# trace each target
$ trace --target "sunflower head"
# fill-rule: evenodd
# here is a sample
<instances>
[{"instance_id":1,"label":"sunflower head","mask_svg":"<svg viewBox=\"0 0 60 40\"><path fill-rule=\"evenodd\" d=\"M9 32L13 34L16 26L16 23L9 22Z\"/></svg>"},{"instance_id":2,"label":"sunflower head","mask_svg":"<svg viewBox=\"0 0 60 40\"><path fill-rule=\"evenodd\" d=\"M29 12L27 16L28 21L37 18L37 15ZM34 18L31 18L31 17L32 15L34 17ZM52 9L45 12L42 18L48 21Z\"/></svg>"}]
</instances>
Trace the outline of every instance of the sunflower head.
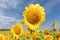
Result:
<instances>
[{"instance_id":1,"label":"sunflower head","mask_svg":"<svg viewBox=\"0 0 60 40\"><path fill-rule=\"evenodd\" d=\"M0 40L4 40L4 35L0 34Z\"/></svg>"},{"instance_id":2,"label":"sunflower head","mask_svg":"<svg viewBox=\"0 0 60 40\"><path fill-rule=\"evenodd\" d=\"M36 5L32 4L27 7L25 9L23 13L24 18L24 22L28 27L29 28L34 30L38 28L40 24L41 25L45 20L45 15L44 8L38 4L34 4Z\"/></svg>"},{"instance_id":3,"label":"sunflower head","mask_svg":"<svg viewBox=\"0 0 60 40\"><path fill-rule=\"evenodd\" d=\"M5 39L3 40L10 40L10 39L9 35L5 35Z\"/></svg>"},{"instance_id":4,"label":"sunflower head","mask_svg":"<svg viewBox=\"0 0 60 40\"><path fill-rule=\"evenodd\" d=\"M48 31L47 29L42 32L45 34L49 34L49 29Z\"/></svg>"},{"instance_id":5,"label":"sunflower head","mask_svg":"<svg viewBox=\"0 0 60 40\"><path fill-rule=\"evenodd\" d=\"M12 26L11 31L13 35L16 39L20 37L18 36L21 36L23 33L23 28L22 27L18 22L16 25Z\"/></svg>"},{"instance_id":6,"label":"sunflower head","mask_svg":"<svg viewBox=\"0 0 60 40\"><path fill-rule=\"evenodd\" d=\"M59 38L60 36L60 32L57 32L56 34L56 38Z\"/></svg>"},{"instance_id":7,"label":"sunflower head","mask_svg":"<svg viewBox=\"0 0 60 40\"><path fill-rule=\"evenodd\" d=\"M46 35L44 38L44 40L53 40L53 37L50 35Z\"/></svg>"},{"instance_id":8,"label":"sunflower head","mask_svg":"<svg viewBox=\"0 0 60 40\"><path fill-rule=\"evenodd\" d=\"M56 40L60 40L60 36L59 38Z\"/></svg>"},{"instance_id":9,"label":"sunflower head","mask_svg":"<svg viewBox=\"0 0 60 40\"><path fill-rule=\"evenodd\" d=\"M24 30L24 34L27 38L28 40L30 37L30 32L28 30Z\"/></svg>"},{"instance_id":10,"label":"sunflower head","mask_svg":"<svg viewBox=\"0 0 60 40\"><path fill-rule=\"evenodd\" d=\"M32 40L35 40L40 37L40 33L34 32L32 34Z\"/></svg>"},{"instance_id":11,"label":"sunflower head","mask_svg":"<svg viewBox=\"0 0 60 40\"><path fill-rule=\"evenodd\" d=\"M56 27L57 26L57 22L55 22L57 21L53 22L53 27Z\"/></svg>"}]
</instances>

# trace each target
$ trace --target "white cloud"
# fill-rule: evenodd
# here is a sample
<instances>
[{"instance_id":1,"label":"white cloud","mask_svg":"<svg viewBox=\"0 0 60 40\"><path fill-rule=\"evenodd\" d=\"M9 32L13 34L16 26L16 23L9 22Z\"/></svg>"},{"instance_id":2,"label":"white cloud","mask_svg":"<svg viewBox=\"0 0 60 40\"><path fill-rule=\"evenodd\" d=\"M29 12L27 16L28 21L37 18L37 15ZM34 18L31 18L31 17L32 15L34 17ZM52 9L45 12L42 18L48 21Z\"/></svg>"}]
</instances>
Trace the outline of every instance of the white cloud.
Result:
<instances>
[{"instance_id":1,"label":"white cloud","mask_svg":"<svg viewBox=\"0 0 60 40\"><path fill-rule=\"evenodd\" d=\"M7 13L8 15L8 13L4 11L7 9L11 10L9 9L12 8L16 8L19 2L16 0L0 0L0 29L4 29L11 28L11 25L17 22L18 20L14 17L4 15Z\"/></svg>"},{"instance_id":2,"label":"white cloud","mask_svg":"<svg viewBox=\"0 0 60 40\"><path fill-rule=\"evenodd\" d=\"M0 10L0 22L9 21L16 21L18 20L14 17L12 17L4 16L5 12L2 10Z\"/></svg>"},{"instance_id":3,"label":"white cloud","mask_svg":"<svg viewBox=\"0 0 60 40\"><path fill-rule=\"evenodd\" d=\"M3 15L3 12L4 11L0 10L0 16Z\"/></svg>"},{"instance_id":4,"label":"white cloud","mask_svg":"<svg viewBox=\"0 0 60 40\"><path fill-rule=\"evenodd\" d=\"M7 29L11 28L11 25L18 21L15 17L5 16L4 13L5 15L5 11L4 10L8 8L16 8L17 4L17 1L15 0L0 0L0 29Z\"/></svg>"},{"instance_id":5,"label":"white cloud","mask_svg":"<svg viewBox=\"0 0 60 40\"><path fill-rule=\"evenodd\" d=\"M12 17L9 17L1 15L0 18L0 29L10 29L13 23L17 22L18 20Z\"/></svg>"},{"instance_id":6,"label":"white cloud","mask_svg":"<svg viewBox=\"0 0 60 40\"><path fill-rule=\"evenodd\" d=\"M0 16L0 22L11 21L18 21L14 18L5 16Z\"/></svg>"},{"instance_id":7,"label":"white cloud","mask_svg":"<svg viewBox=\"0 0 60 40\"><path fill-rule=\"evenodd\" d=\"M2 10L0 10L0 29L7 29L11 28L11 26L13 23L18 21L15 17L11 17L5 16L4 15L5 12Z\"/></svg>"},{"instance_id":8,"label":"white cloud","mask_svg":"<svg viewBox=\"0 0 60 40\"><path fill-rule=\"evenodd\" d=\"M0 8L11 8L9 7L13 8L16 8L17 4L18 6L18 1L16 0L0 0Z\"/></svg>"}]
</instances>

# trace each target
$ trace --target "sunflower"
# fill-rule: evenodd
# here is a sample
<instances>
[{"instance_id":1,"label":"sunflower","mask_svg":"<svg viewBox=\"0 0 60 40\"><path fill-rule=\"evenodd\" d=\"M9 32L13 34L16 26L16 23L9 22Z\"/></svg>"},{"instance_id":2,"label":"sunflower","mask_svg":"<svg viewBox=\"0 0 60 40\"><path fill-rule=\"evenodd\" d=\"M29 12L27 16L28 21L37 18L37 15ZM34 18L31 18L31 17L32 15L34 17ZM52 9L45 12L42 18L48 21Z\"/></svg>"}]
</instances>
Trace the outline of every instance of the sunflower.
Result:
<instances>
[{"instance_id":1,"label":"sunflower","mask_svg":"<svg viewBox=\"0 0 60 40\"><path fill-rule=\"evenodd\" d=\"M56 34L56 38L59 38L60 36L60 32L57 32Z\"/></svg>"},{"instance_id":2,"label":"sunflower","mask_svg":"<svg viewBox=\"0 0 60 40\"><path fill-rule=\"evenodd\" d=\"M56 40L60 40L60 36L59 38Z\"/></svg>"},{"instance_id":3,"label":"sunflower","mask_svg":"<svg viewBox=\"0 0 60 40\"><path fill-rule=\"evenodd\" d=\"M24 34L27 38L28 40L30 37L30 32L28 30L24 30Z\"/></svg>"},{"instance_id":4,"label":"sunflower","mask_svg":"<svg viewBox=\"0 0 60 40\"><path fill-rule=\"evenodd\" d=\"M53 27L56 27L57 26L57 22L55 22L57 21L53 22Z\"/></svg>"},{"instance_id":5,"label":"sunflower","mask_svg":"<svg viewBox=\"0 0 60 40\"><path fill-rule=\"evenodd\" d=\"M49 34L49 30L45 29L47 30L43 30L44 35L45 34Z\"/></svg>"},{"instance_id":6,"label":"sunflower","mask_svg":"<svg viewBox=\"0 0 60 40\"><path fill-rule=\"evenodd\" d=\"M41 36L40 33L34 32L32 34L32 40L35 40Z\"/></svg>"},{"instance_id":7,"label":"sunflower","mask_svg":"<svg viewBox=\"0 0 60 40\"><path fill-rule=\"evenodd\" d=\"M23 30L22 26L18 23L16 25L12 26L11 31L14 37L17 39L23 34Z\"/></svg>"},{"instance_id":8,"label":"sunflower","mask_svg":"<svg viewBox=\"0 0 60 40\"><path fill-rule=\"evenodd\" d=\"M4 40L4 35L0 34L0 40Z\"/></svg>"},{"instance_id":9,"label":"sunflower","mask_svg":"<svg viewBox=\"0 0 60 40\"><path fill-rule=\"evenodd\" d=\"M24 24L28 26L28 28L33 29L31 30L35 30L40 27L38 26L41 25L45 20L45 15L44 8L38 4L34 4L36 5L32 4L27 7L25 9L23 13L24 19Z\"/></svg>"},{"instance_id":10,"label":"sunflower","mask_svg":"<svg viewBox=\"0 0 60 40\"><path fill-rule=\"evenodd\" d=\"M44 40L53 40L53 37L50 35L46 35L45 37L44 35Z\"/></svg>"},{"instance_id":11,"label":"sunflower","mask_svg":"<svg viewBox=\"0 0 60 40\"><path fill-rule=\"evenodd\" d=\"M9 35L5 35L5 39L3 40L10 40L10 39Z\"/></svg>"}]
</instances>

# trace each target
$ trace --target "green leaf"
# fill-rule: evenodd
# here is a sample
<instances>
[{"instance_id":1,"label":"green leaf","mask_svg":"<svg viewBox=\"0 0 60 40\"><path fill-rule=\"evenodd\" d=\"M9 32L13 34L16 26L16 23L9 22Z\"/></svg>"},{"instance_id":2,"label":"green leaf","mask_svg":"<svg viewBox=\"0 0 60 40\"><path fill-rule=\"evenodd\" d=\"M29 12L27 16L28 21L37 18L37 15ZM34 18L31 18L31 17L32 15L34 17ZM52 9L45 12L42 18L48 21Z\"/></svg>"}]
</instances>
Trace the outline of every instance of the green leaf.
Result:
<instances>
[{"instance_id":1,"label":"green leaf","mask_svg":"<svg viewBox=\"0 0 60 40\"><path fill-rule=\"evenodd\" d=\"M40 38L35 39L38 40L40 40Z\"/></svg>"},{"instance_id":2,"label":"green leaf","mask_svg":"<svg viewBox=\"0 0 60 40\"><path fill-rule=\"evenodd\" d=\"M42 35L41 37L36 39L37 40L44 40L44 37Z\"/></svg>"},{"instance_id":3,"label":"green leaf","mask_svg":"<svg viewBox=\"0 0 60 40\"><path fill-rule=\"evenodd\" d=\"M26 36L24 35L22 35L19 40L27 40Z\"/></svg>"}]
</instances>

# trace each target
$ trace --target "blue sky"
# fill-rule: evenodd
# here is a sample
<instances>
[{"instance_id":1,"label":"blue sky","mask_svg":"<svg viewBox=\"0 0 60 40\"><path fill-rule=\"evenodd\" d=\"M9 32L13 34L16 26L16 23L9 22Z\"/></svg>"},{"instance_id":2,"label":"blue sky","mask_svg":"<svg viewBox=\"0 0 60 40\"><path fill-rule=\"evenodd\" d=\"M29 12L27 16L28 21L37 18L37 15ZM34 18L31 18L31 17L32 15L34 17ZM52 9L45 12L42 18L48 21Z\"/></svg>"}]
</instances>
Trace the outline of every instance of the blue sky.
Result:
<instances>
[{"instance_id":1,"label":"blue sky","mask_svg":"<svg viewBox=\"0 0 60 40\"><path fill-rule=\"evenodd\" d=\"M22 16L22 12L23 12L25 7L28 6L28 5L34 3L32 4L37 4L37 3L44 7L45 9L46 15L46 19L44 23L39 27L42 28L50 28L53 22L56 21L57 21L58 25L57 24L57 28L60 28L60 0L0 0L0 29L7 29L11 28L12 25L16 23L16 22L20 20L21 22L23 18Z\"/></svg>"}]
</instances>

